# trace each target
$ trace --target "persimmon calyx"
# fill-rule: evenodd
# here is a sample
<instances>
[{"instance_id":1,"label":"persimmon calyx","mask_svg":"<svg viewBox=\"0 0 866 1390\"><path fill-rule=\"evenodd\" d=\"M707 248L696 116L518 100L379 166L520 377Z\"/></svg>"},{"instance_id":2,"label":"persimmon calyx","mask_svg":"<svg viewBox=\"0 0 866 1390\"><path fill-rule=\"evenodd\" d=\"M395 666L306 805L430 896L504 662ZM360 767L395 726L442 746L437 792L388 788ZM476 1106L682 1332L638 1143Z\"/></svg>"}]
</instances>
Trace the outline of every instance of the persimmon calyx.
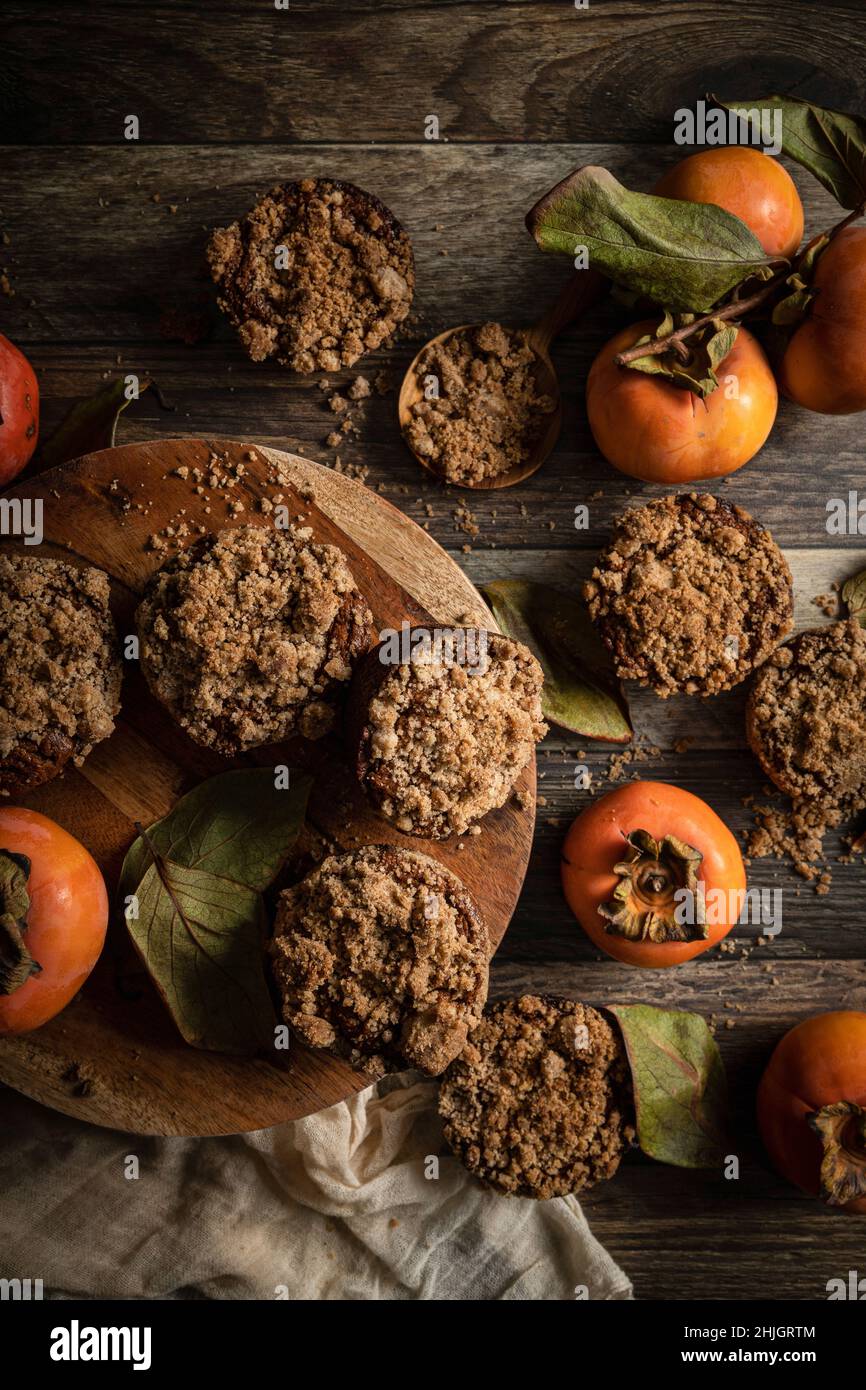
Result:
<instances>
[{"instance_id":1,"label":"persimmon calyx","mask_svg":"<svg viewBox=\"0 0 866 1390\"><path fill-rule=\"evenodd\" d=\"M738 332L737 327L719 320L712 320L702 329L689 337L688 346L676 333L672 316L667 312L654 337L647 335L638 340L635 349L643 345L647 350L645 355L636 355L635 350L619 354L615 360L626 367L650 374L662 375L674 385L688 389L704 401L718 388L720 383L716 372L733 348ZM680 332L691 330L694 315L680 315ZM665 353L657 353L655 343L662 339L669 345Z\"/></svg>"},{"instance_id":2,"label":"persimmon calyx","mask_svg":"<svg viewBox=\"0 0 866 1390\"><path fill-rule=\"evenodd\" d=\"M30 862L28 858L0 848L0 995L9 995L19 988L34 974L42 969L28 952L24 940L30 903L27 885L30 872Z\"/></svg>"},{"instance_id":3,"label":"persimmon calyx","mask_svg":"<svg viewBox=\"0 0 866 1390\"><path fill-rule=\"evenodd\" d=\"M823 1201L832 1206L845 1206L849 1201L866 1196L866 1108L854 1102L840 1101L808 1114L807 1121L822 1143L824 1151L820 1174L820 1192Z\"/></svg>"},{"instance_id":4,"label":"persimmon calyx","mask_svg":"<svg viewBox=\"0 0 866 1390\"><path fill-rule=\"evenodd\" d=\"M631 853L613 868L619 880L611 898L599 905L598 911L607 921L606 932L635 941L648 941L658 945L668 942L686 942L708 938L704 897L699 885L698 870L703 858L699 851L670 834L659 841L641 828L625 837Z\"/></svg>"}]
</instances>

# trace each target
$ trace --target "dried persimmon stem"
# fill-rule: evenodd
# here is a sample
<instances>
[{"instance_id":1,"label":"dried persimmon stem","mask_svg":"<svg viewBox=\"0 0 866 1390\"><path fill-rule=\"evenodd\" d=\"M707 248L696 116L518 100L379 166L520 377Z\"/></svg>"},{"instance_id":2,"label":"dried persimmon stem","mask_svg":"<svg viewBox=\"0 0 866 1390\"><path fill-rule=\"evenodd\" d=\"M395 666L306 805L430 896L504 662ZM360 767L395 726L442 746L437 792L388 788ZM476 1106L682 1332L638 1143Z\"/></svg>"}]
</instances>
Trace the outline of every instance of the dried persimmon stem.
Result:
<instances>
[{"instance_id":1,"label":"dried persimmon stem","mask_svg":"<svg viewBox=\"0 0 866 1390\"><path fill-rule=\"evenodd\" d=\"M710 324L735 320L740 320L765 304L802 264L813 247L824 236L831 240L853 222L866 214L866 202L850 213L839 223L831 229L812 238L793 263L788 263L758 290L748 297L741 299L735 298L724 307L706 314L670 333L647 343L636 345L616 355L613 360L619 366L627 366L630 362L647 356L660 355L671 350L681 353L683 342Z\"/></svg>"}]
</instances>

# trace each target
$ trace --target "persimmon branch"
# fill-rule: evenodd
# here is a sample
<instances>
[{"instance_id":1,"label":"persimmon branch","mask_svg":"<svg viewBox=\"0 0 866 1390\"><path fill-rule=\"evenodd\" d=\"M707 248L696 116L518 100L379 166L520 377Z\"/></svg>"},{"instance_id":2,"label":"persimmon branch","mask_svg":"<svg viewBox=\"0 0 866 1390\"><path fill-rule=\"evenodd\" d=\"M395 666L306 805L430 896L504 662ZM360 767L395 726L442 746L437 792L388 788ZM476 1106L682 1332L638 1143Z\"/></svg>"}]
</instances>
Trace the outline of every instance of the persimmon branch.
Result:
<instances>
[{"instance_id":1,"label":"persimmon branch","mask_svg":"<svg viewBox=\"0 0 866 1390\"><path fill-rule=\"evenodd\" d=\"M774 296L776 292L803 264L813 247L825 236L831 240L853 222L866 215L866 201L830 230L814 236L796 259L774 275L755 292L741 299L734 298L729 304L696 319L671 333L616 354L613 360L618 366L626 366L631 362L642 357L658 355L673 350L681 359L688 355L684 345L689 338L710 324L740 320L760 307Z\"/></svg>"}]
</instances>

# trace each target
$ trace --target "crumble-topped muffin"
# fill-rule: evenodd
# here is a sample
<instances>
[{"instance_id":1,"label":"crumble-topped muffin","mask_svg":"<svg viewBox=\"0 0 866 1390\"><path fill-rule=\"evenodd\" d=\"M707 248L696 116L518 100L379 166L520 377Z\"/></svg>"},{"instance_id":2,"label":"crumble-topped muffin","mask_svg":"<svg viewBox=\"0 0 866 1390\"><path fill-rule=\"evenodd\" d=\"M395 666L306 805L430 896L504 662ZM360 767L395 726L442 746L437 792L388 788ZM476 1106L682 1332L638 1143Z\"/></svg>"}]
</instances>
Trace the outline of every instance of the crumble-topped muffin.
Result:
<instances>
[{"instance_id":1,"label":"crumble-topped muffin","mask_svg":"<svg viewBox=\"0 0 866 1390\"><path fill-rule=\"evenodd\" d=\"M616 1030L593 1008L571 1000L528 995L491 1004L460 1055L451 1065L440 1087L439 1105L446 1141L466 1168L482 1181L508 1195L548 1198L580 1192L615 1174L624 1153L634 1139L632 1084L624 1046Z\"/></svg>"},{"instance_id":2,"label":"crumble-topped muffin","mask_svg":"<svg viewBox=\"0 0 866 1390\"><path fill-rule=\"evenodd\" d=\"M122 667L114 624L109 609L109 581L102 571L91 567L79 569L61 561L11 553L0 554L0 795L19 794L56 776L69 760L80 766L95 744L111 735L120 705Z\"/></svg>"},{"instance_id":3,"label":"crumble-topped muffin","mask_svg":"<svg viewBox=\"0 0 866 1390\"><path fill-rule=\"evenodd\" d=\"M376 1076L401 1062L431 1075L439 1074L462 1049L469 1031L481 1015L487 992L489 948L488 936L472 897L456 876L434 860L410 850L381 845L329 857L298 884L281 894L270 951L285 1021L311 1046L331 1049Z\"/></svg>"},{"instance_id":4,"label":"crumble-topped muffin","mask_svg":"<svg viewBox=\"0 0 866 1390\"><path fill-rule=\"evenodd\" d=\"M756 676L749 696L746 719L748 739L765 772L779 788L797 800L824 806L846 804L852 812L866 804L866 632L854 618L802 633L775 651Z\"/></svg>"},{"instance_id":5,"label":"crumble-topped muffin","mask_svg":"<svg viewBox=\"0 0 866 1390\"><path fill-rule=\"evenodd\" d=\"M423 396L412 405L405 433L411 448L449 484L472 486L496 478L529 460L557 405L556 400L538 388L538 360L523 330L509 329L495 322L454 331L431 343L416 362L415 375ZM430 376L438 382L438 395L429 398L423 386Z\"/></svg>"},{"instance_id":6,"label":"crumble-topped muffin","mask_svg":"<svg viewBox=\"0 0 866 1390\"><path fill-rule=\"evenodd\" d=\"M335 721L334 705L339 689L349 681L354 661L372 641L371 616L339 548L312 542L310 528L285 531L249 525L206 537L179 554L153 576L136 613L142 669L152 690L194 740L230 756L253 747L282 740L296 733L313 740L330 731Z\"/></svg>"},{"instance_id":7,"label":"crumble-topped muffin","mask_svg":"<svg viewBox=\"0 0 866 1390\"><path fill-rule=\"evenodd\" d=\"M708 494L691 493L663 498L625 512L583 590L591 616L612 655L619 678L639 681L663 697L676 693L711 695L740 683L765 660L793 626L792 578L784 557L770 534L743 509Z\"/></svg>"},{"instance_id":8,"label":"crumble-topped muffin","mask_svg":"<svg viewBox=\"0 0 866 1390\"><path fill-rule=\"evenodd\" d=\"M272 188L240 221L214 231L206 249L212 277L219 289L219 306L227 313L252 361L274 358L298 372L333 371L356 362L361 355L380 346L409 313L414 287L414 262L410 239L391 213L377 198L349 183L327 179L308 179Z\"/></svg>"},{"instance_id":9,"label":"crumble-topped muffin","mask_svg":"<svg viewBox=\"0 0 866 1390\"><path fill-rule=\"evenodd\" d=\"M432 640L411 650L411 659L384 665L386 643L368 653L359 666L353 681L348 713L349 741L354 751L359 779L376 807L403 832L435 839L466 832L490 811L504 805L547 728L541 710L542 669L533 654L519 642L485 630L465 629L413 629L409 638L428 636Z\"/></svg>"}]
</instances>

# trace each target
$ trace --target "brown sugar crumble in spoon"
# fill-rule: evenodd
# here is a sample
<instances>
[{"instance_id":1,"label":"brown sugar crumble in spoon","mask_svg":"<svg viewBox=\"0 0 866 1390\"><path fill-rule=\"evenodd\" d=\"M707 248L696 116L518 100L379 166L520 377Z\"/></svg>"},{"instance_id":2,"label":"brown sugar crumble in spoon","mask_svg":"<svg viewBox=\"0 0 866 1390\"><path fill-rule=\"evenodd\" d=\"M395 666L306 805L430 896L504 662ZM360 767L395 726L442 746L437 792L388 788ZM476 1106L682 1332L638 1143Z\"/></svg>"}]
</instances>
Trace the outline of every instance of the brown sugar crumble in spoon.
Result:
<instances>
[{"instance_id":1,"label":"brown sugar crumble in spoon","mask_svg":"<svg viewBox=\"0 0 866 1390\"><path fill-rule=\"evenodd\" d=\"M512 486L534 474L552 452L561 431L562 407L557 375L550 357L550 345L561 330L605 293L606 282L593 271L574 274L545 315L529 329L515 329L496 323L461 325L436 336L418 353L405 374L398 399L398 418L405 440L421 466L445 483L471 488L488 489Z\"/></svg>"},{"instance_id":2,"label":"brown sugar crumble in spoon","mask_svg":"<svg viewBox=\"0 0 866 1390\"><path fill-rule=\"evenodd\" d=\"M433 339L413 364L417 397L409 407L404 432L412 451L445 482L468 486L493 486L501 476L527 464L558 405L556 381L548 382L524 333L493 322L481 325L462 327Z\"/></svg>"}]
</instances>

